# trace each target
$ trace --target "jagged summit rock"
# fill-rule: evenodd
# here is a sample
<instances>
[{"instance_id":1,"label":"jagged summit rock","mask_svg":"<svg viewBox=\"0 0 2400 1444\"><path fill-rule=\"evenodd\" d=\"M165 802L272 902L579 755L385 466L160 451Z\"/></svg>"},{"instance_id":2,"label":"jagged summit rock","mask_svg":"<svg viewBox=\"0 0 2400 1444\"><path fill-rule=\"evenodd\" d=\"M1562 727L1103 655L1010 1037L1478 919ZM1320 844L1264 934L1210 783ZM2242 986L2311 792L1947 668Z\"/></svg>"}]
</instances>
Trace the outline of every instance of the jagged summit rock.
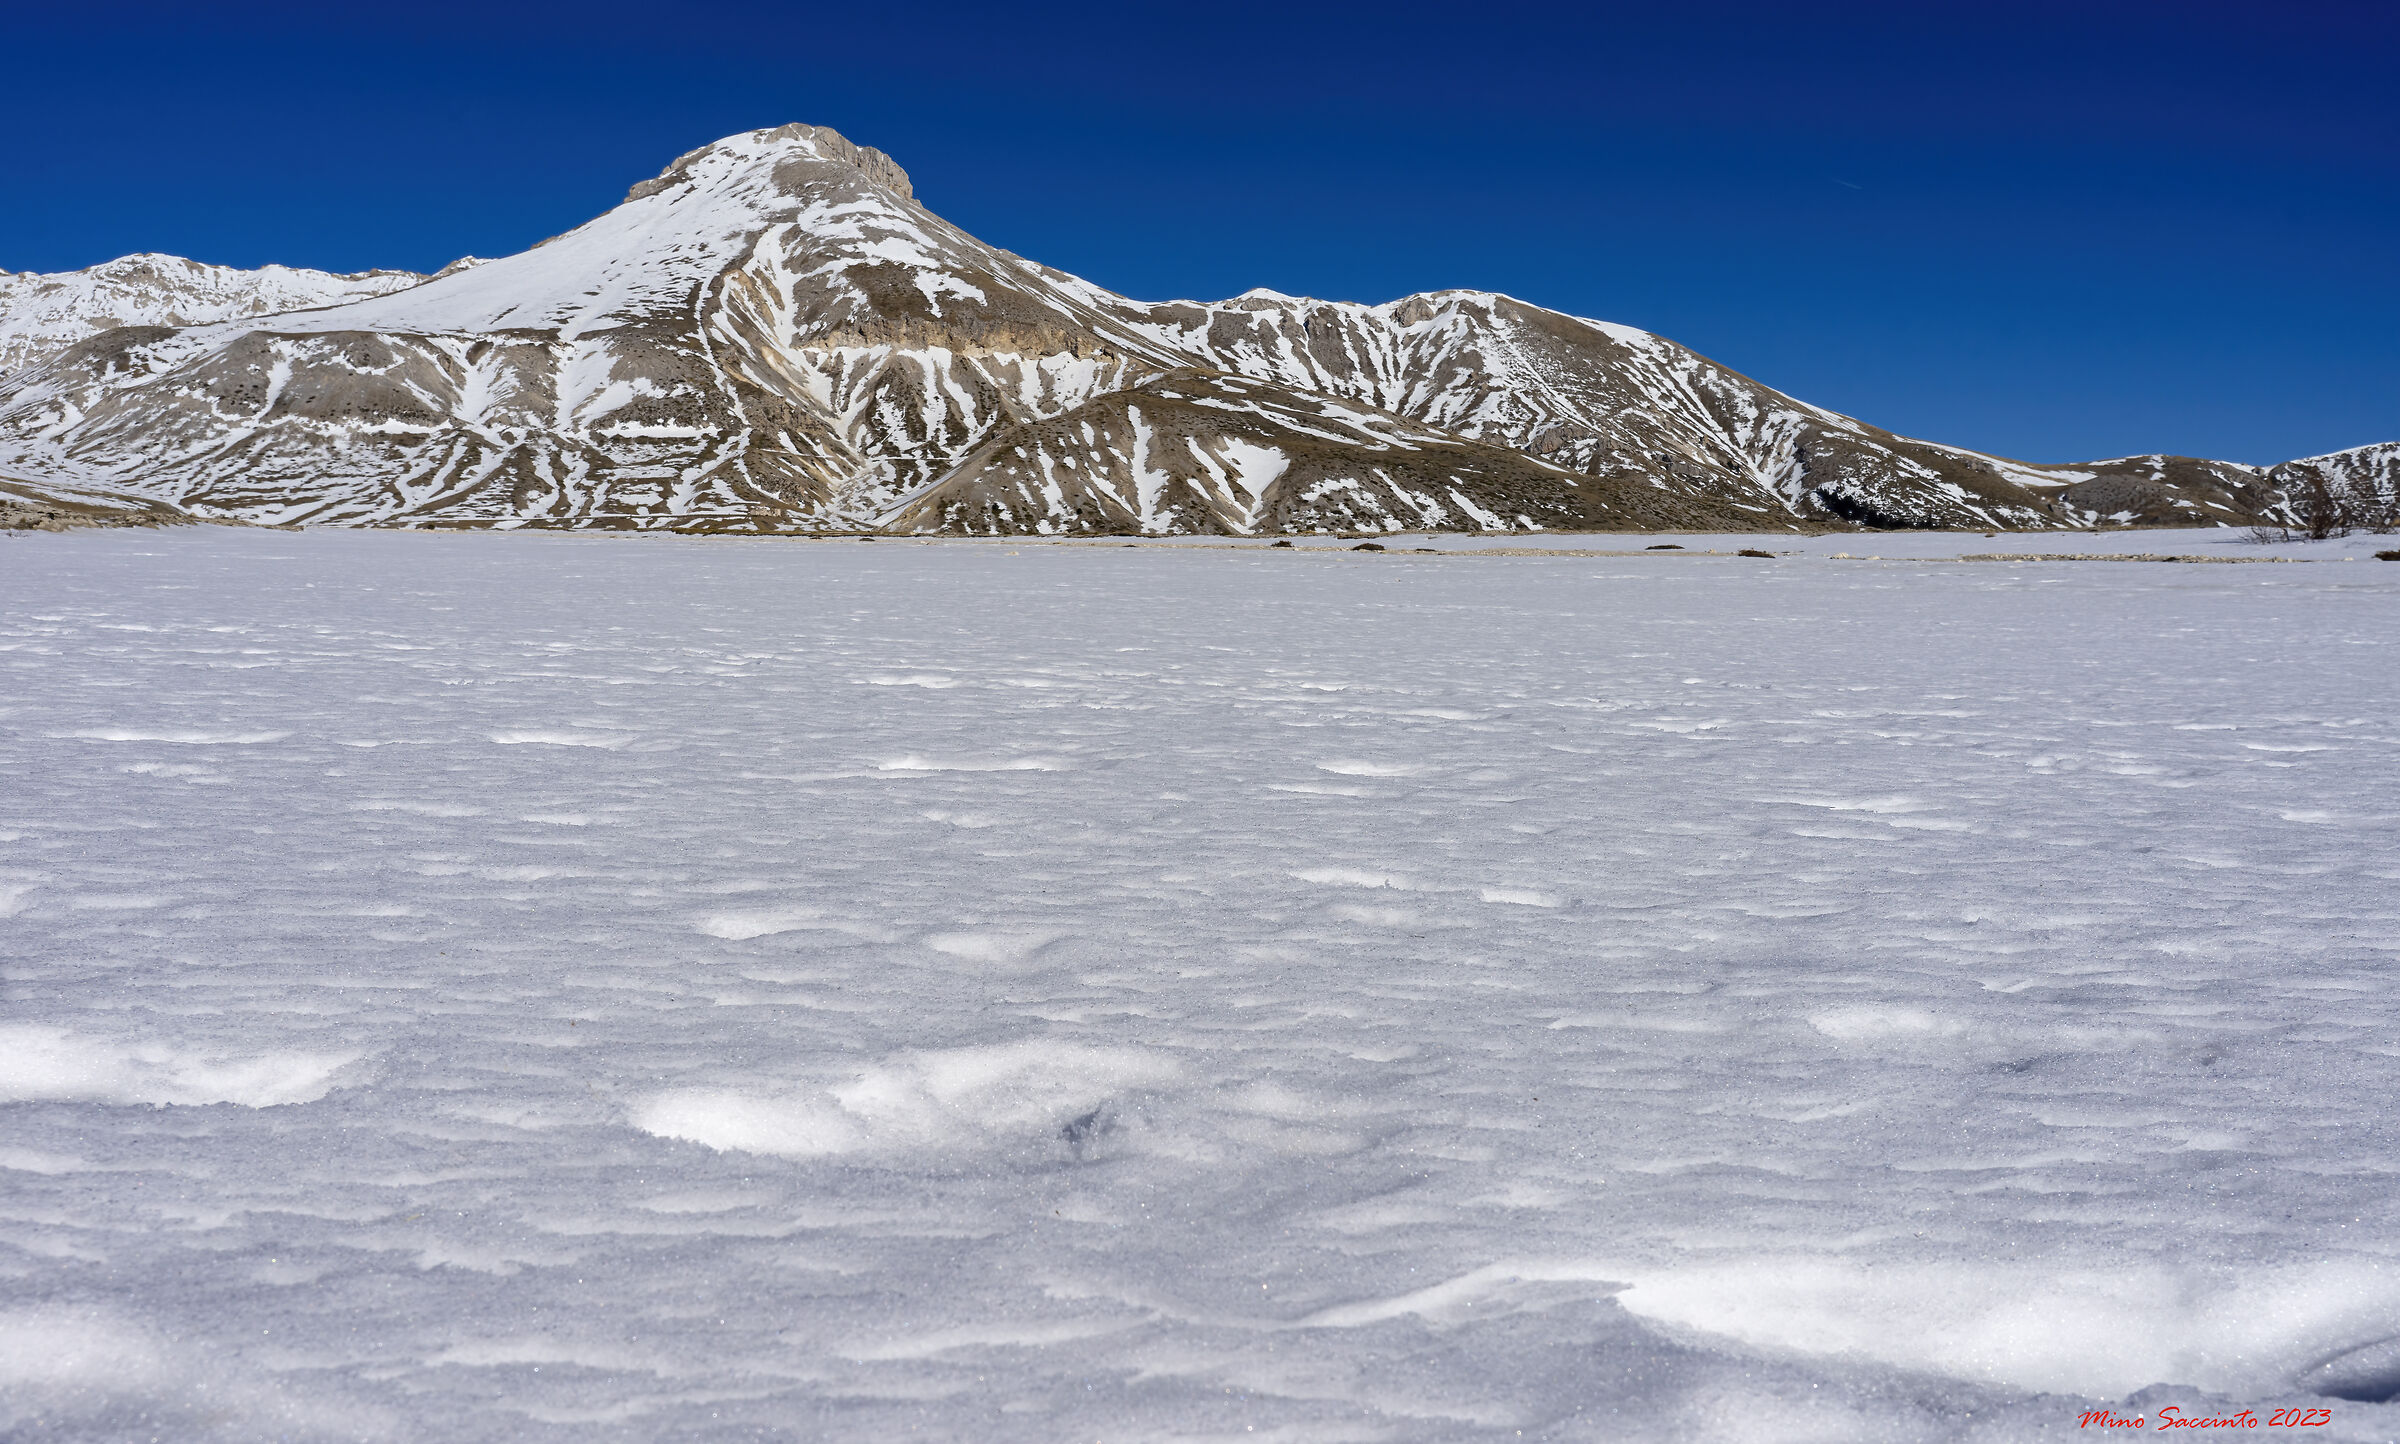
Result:
<instances>
[{"instance_id":1,"label":"jagged summit rock","mask_svg":"<svg viewBox=\"0 0 2400 1444\"><path fill-rule=\"evenodd\" d=\"M1657 336L1483 291L1439 291L1372 306L1253 290L1223 302L1138 302L979 241L922 208L896 162L827 128L793 124L736 135L682 155L604 215L511 257L459 261L436 275L237 272L142 256L66 277L0 277L0 337L17 338L21 360L0 382L0 479L62 497L133 497L203 515L348 524L1123 533L1855 525L2008 527L2247 520L2280 504L2277 475L2255 467L2167 456L2041 467L1898 436L1780 394ZM178 277L175 304L56 303L28 297L126 295L132 263ZM2307 463L2344 474L2391 465L2344 454Z\"/></svg>"},{"instance_id":2,"label":"jagged summit rock","mask_svg":"<svg viewBox=\"0 0 2400 1444\"><path fill-rule=\"evenodd\" d=\"M727 154L744 159L773 151L779 145L796 142L815 157L852 165L873 181L907 200L914 197L906 172L884 152L870 147L860 147L830 128L794 123L746 133L685 152L654 178L633 185L624 199L630 202L691 181L695 168L704 162Z\"/></svg>"}]
</instances>

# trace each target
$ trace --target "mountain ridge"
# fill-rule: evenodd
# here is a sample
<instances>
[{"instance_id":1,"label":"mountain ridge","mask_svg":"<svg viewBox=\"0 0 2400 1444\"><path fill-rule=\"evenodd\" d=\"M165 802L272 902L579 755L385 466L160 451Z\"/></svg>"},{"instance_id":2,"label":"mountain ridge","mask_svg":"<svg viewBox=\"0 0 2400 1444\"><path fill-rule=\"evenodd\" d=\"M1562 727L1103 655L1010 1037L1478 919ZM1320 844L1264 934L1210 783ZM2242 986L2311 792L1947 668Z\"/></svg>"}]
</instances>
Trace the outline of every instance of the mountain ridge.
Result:
<instances>
[{"instance_id":1,"label":"mountain ridge","mask_svg":"<svg viewBox=\"0 0 2400 1444\"><path fill-rule=\"evenodd\" d=\"M825 128L797 124L744 133L685 153L595 219L517 254L418 277L382 272L312 281L312 296L348 283L370 292L259 315L294 286L244 299L218 277L220 315L195 321L161 304L153 318L51 343L0 380L0 480L70 498L130 497L183 512L273 523L1021 532L1715 529L2239 523L2289 510L2288 485L2400 486L2389 445L2263 467L2163 455L2043 466L1915 439L1797 400L1651 333L1470 289L1428 292L1373 306L1254 290L1220 302L1140 302L977 240L922 207L898 162ZM29 331L0 303L0 338Z\"/></svg>"},{"instance_id":2,"label":"mountain ridge","mask_svg":"<svg viewBox=\"0 0 2400 1444\"><path fill-rule=\"evenodd\" d=\"M344 274L273 265L245 271L157 253L135 253L71 273L0 273L0 378L90 335L125 325L191 325L333 304L414 286L429 278L421 273L381 269Z\"/></svg>"}]
</instances>

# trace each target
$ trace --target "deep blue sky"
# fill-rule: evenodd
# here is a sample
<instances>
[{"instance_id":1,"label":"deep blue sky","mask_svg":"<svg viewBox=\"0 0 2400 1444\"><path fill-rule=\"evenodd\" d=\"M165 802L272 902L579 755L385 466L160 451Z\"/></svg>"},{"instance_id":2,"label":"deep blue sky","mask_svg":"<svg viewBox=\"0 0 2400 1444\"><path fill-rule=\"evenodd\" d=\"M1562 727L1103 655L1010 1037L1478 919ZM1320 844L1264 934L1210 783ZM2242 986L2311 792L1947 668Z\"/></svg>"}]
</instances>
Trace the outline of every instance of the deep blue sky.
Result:
<instances>
[{"instance_id":1,"label":"deep blue sky","mask_svg":"<svg viewBox=\"0 0 2400 1444\"><path fill-rule=\"evenodd\" d=\"M1255 286L1371 302L1438 287L1479 287L1660 332L1795 395L1913 434L2046 462L2160 450L2264 463L2400 435L2400 5L2012 3L1278 4L680 4L472 5L438 0L347 17L331 5L21 5L7 8L9 138L0 149L0 268L58 271L145 249L234 264L434 268L463 253L505 254L589 218L683 150L739 129L811 120L893 153L931 208L983 238L1139 297L1224 296Z\"/></svg>"}]
</instances>

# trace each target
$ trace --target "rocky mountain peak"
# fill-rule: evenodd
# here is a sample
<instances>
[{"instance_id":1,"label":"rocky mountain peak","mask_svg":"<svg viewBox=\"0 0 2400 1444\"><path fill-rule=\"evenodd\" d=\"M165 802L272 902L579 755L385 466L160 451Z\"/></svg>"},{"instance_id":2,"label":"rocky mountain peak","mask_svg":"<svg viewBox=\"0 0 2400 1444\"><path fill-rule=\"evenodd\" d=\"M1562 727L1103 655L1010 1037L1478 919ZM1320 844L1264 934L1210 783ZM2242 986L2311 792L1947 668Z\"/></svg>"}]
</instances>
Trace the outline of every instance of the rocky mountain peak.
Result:
<instances>
[{"instance_id":1,"label":"rocky mountain peak","mask_svg":"<svg viewBox=\"0 0 2400 1444\"><path fill-rule=\"evenodd\" d=\"M913 191L907 173L883 151L853 143L832 128L795 123L735 135L684 153L657 176L630 187L625 199L629 203L691 181L716 165L744 166L760 160L774 160L793 155L850 165L874 182L913 202Z\"/></svg>"}]
</instances>

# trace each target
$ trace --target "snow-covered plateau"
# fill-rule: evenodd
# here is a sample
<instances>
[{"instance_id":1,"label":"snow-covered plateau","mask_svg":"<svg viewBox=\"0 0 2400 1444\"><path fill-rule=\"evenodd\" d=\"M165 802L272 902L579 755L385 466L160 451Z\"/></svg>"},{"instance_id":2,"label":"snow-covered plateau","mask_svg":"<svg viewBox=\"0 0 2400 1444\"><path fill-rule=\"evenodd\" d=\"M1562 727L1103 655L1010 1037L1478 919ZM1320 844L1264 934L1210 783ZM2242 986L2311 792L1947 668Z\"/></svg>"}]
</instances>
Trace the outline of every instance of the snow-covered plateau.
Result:
<instances>
[{"instance_id":1,"label":"snow-covered plateau","mask_svg":"<svg viewBox=\"0 0 2400 1444\"><path fill-rule=\"evenodd\" d=\"M1958 559L1989 550L2069 550L2058 536L1825 538L1767 560L1680 535L1681 554L1358 553L1325 544L830 540L190 527L0 538L0 1436L30 1440L2018 1440L2090 1436L2089 1411L2162 1421L2306 1409L2318 1440L2400 1436L2400 1000L2400 569L2350 542L2238 551L2279 565ZM2190 553L2190 531L2096 539L2109 554Z\"/></svg>"}]
</instances>

